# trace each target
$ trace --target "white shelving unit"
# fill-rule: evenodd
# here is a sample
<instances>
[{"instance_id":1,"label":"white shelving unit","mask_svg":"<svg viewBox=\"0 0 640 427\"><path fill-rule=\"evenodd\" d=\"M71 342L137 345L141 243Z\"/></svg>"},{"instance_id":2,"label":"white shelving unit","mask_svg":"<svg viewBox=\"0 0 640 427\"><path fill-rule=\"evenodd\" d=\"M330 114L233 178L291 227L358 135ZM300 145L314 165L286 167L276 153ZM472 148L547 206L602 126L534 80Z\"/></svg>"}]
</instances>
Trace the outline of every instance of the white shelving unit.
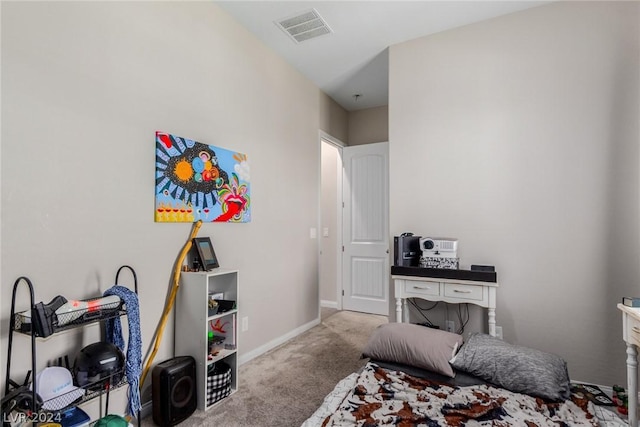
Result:
<instances>
[{"instance_id":1,"label":"white shelving unit","mask_svg":"<svg viewBox=\"0 0 640 427\"><path fill-rule=\"evenodd\" d=\"M224 398L210 405L207 404L207 378L208 368L215 363L222 360L231 367L231 395L237 390L238 380L237 332L238 326L238 308L208 316L208 304L209 294L222 292L224 300L234 300L237 308L239 301L238 270L217 268L211 271L201 272L181 272L181 283L177 293L175 305L175 356L191 355L196 361L196 376L198 409L207 410L226 399ZM208 333L217 322L222 325L225 330L225 334L214 333L218 336L225 336L224 344L234 347L221 349L216 356L210 357L208 350Z\"/></svg>"}]
</instances>

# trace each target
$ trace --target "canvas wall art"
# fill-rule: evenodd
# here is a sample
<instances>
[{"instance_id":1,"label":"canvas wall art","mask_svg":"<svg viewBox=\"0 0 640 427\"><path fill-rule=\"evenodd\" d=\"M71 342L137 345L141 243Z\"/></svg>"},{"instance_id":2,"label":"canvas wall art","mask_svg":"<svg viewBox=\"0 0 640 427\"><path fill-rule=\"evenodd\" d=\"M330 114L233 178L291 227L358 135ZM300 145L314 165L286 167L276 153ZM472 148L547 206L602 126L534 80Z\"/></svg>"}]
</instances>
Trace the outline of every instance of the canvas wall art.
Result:
<instances>
[{"instance_id":1,"label":"canvas wall art","mask_svg":"<svg viewBox=\"0 0 640 427\"><path fill-rule=\"evenodd\" d=\"M159 131L156 134L156 167L155 222L194 222L200 220L204 222L247 222L251 221L250 204L250 170L247 156L244 154Z\"/></svg>"}]
</instances>

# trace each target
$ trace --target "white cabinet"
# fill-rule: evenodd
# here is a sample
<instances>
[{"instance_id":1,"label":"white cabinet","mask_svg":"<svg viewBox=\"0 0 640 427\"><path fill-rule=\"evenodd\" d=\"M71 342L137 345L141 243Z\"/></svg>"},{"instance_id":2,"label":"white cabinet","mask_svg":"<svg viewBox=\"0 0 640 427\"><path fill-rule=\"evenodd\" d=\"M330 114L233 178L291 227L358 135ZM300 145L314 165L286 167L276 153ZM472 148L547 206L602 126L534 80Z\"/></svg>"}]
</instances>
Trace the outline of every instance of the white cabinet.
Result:
<instances>
[{"instance_id":1,"label":"white cabinet","mask_svg":"<svg viewBox=\"0 0 640 427\"><path fill-rule=\"evenodd\" d=\"M208 374L220 362L226 363L231 369L230 394L236 392L238 383L237 324L239 295L238 286L238 271L218 268L209 271L201 272L181 272L180 286L177 293L175 307L175 356L191 355L196 361L196 376L198 409L207 410L225 398L213 402L209 399ZM222 300L236 302L233 307L224 312L209 315L208 305L209 297L215 294L222 294ZM209 341L212 334L215 342L224 336L224 341L215 345L211 354L209 350ZM216 393L218 399L222 394Z\"/></svg>"},{"instance_id":2,"label":"white cabinet","mask_svg":"<svg viewBox=\"0 0 640 427\"><path fill-rule=\"evenodd\" d=\"M497 282L490 282L417 276L392 275L395 287L396 309L396 322L408 321L407 298L418 298L430 301L441 301L454 304L469 303L487 308L489 335L496 336L496 323L495 318Z\"/></svg>"}]
</instances>

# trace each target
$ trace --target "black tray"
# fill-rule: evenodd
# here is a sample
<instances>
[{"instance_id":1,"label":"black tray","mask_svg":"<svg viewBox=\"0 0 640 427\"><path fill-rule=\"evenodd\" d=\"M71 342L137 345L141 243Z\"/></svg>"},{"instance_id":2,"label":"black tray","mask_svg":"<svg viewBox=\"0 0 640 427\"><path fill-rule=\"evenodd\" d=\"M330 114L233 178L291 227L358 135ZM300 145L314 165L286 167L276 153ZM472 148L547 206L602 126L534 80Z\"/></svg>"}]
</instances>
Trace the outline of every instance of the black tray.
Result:
<instances>
[{"instance_id":1,"label":"black tray","mask_svg":"<svg viewBox=\"0 0 640 427\"><path fill-rule=\"evenodd\" d=\"M405 266L391 266L391 275L427 277L465 280L497 283L497 273L489 271L466 270L456 269L448 269L428 268Z\"/></svg>"}]
</instances>

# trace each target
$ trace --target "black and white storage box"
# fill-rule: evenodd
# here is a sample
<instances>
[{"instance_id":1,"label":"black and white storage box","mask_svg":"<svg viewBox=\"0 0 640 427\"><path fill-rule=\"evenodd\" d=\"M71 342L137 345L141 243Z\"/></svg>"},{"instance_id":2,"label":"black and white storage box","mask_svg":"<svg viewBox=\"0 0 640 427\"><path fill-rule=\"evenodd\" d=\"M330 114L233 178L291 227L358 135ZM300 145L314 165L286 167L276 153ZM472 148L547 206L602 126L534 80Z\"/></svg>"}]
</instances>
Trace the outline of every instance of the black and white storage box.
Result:
<instances>
[{"instance_id":1,"label":"black and white storage box","mask_svg":"<svg viewBox=\"0 0 640 427\"><path fill-rule=\"evenodd\" d=\"M219 361L210 367L207 378L207 405L211 405L216 402L228 396L231 392L232 372L231 368L226 362Z\"/></svg>"},{"instance_id":2,"label":"black and white storage box","mask_svg":"<svg viewBox=\"0 0 640 427\"><path fill-rule=\"evenodd\" d=\"M425 257L421 257L419 262L419 266L423 268L453 269L459 269L459 258L455 257Z\"/></svg>"}]
</instances>

